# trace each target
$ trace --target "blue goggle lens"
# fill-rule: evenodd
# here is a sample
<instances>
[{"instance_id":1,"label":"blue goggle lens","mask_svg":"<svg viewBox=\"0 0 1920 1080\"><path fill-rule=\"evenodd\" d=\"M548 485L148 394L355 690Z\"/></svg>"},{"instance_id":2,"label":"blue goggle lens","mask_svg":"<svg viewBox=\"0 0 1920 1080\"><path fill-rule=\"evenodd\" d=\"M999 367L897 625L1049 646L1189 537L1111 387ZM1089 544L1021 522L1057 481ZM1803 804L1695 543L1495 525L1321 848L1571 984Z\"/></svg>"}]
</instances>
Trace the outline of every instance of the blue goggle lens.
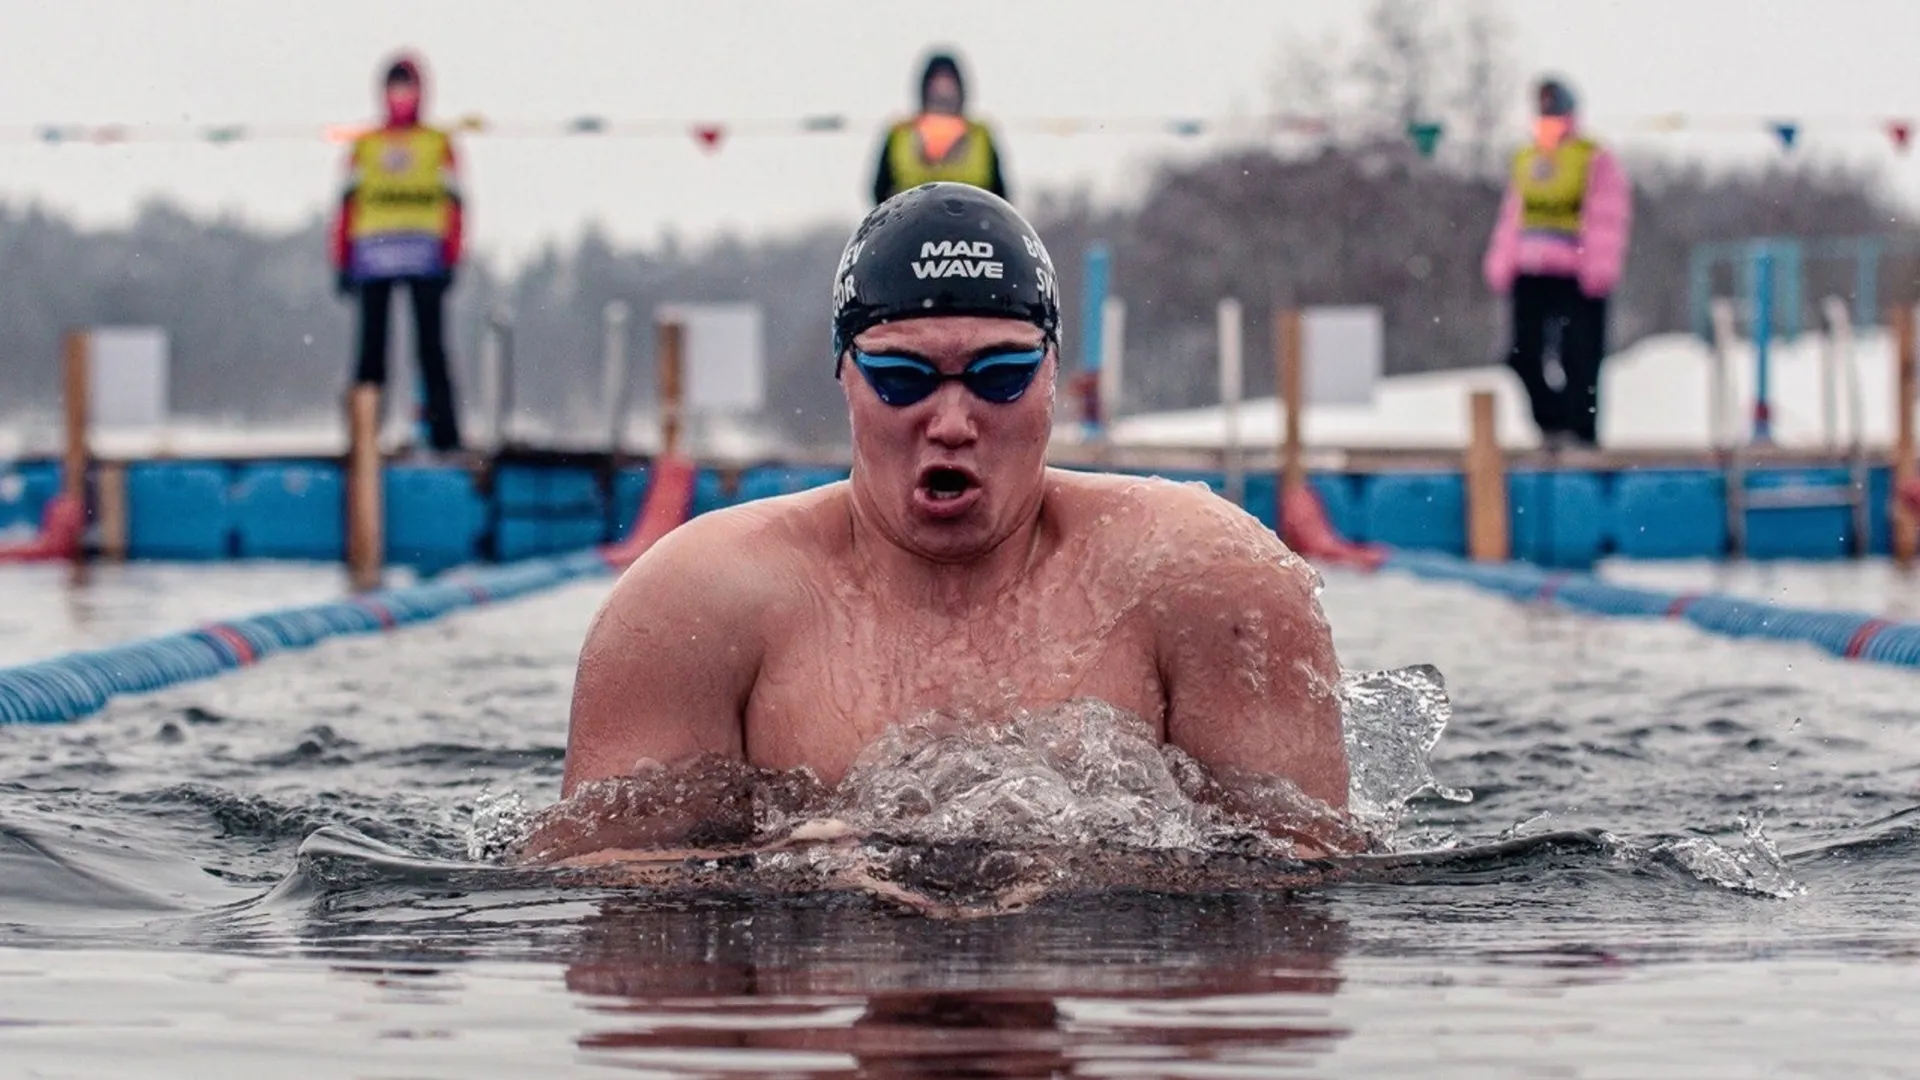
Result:
<instances>
[{"instance_id":1,"label":"blue goggle lens","mask_svg":"<svg viewBox=\"0 0 1920 1080\"><path fill-rule=\"evenodd\" d=\"M1045 347L1031 351L993 354L976 359L957 375L944 375L931 363L914 357L868 354L855 349L852 360L883 403L897 407L912 405L932 395L945 381L959 381L974 395L989 403L1006 404L1018 400L1033 382L1046 354Z\"/></svg>"}]
</instances>

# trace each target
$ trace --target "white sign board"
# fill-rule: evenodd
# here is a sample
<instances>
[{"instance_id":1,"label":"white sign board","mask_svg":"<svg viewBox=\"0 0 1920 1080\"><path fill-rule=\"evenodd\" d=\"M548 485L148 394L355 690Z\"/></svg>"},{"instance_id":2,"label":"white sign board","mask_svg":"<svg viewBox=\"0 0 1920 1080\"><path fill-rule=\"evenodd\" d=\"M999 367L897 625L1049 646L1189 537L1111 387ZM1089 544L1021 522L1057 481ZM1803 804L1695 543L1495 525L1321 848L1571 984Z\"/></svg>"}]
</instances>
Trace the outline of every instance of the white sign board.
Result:
<instances>
[{"instance_id":1,"label":"white sign board","mask_svg":"<svg viewBox=\"0 0 1920 1080\"><path fill-rule=\"evenodd\" d=\"M765 400L765 350L762 312L758 305L743 303L676 303L661 306L657 318L678 320L683 327L683 374L687 411L699 414L748 414L763 411Z\"/></svg>"},{"instance_id":2,"label":"white sign board","mask_svg":"<svg viewBox=\"0 0 1920 1080\"><path fill-rule=\"evenodd\" d=\"M1312 306L1303 310L1301 335L1304 364L1302 375L1308 405L1370 405L1383 370L1384 334L1382 313L1377 306Z\"/></svg>"},{"instance_id":3,"label":"white sign board","mask_svg":"<svg viewBox=\"0 0 1920 1080\"><path fill-rule=\"evenodd\" d=\"M168 415L169 342L165 330L157 327L103 327L89 331L90 423L95 429L153 429L165 426Z\"/></svg>"}]
</instances>

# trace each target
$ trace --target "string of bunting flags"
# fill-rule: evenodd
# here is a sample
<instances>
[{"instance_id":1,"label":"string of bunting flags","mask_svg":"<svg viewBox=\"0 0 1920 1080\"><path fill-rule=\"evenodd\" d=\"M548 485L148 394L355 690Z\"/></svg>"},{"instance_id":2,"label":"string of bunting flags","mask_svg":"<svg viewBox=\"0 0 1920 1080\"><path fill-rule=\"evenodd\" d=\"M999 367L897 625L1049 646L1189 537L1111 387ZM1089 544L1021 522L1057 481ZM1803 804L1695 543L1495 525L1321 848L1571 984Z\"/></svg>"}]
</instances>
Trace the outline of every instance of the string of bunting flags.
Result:
<instances>
[{"instance_id":1,"label":"string of bunting flags","mask_svg":"<svg viewBox=\"0 0 1920 1080\"><path fill-rule=\"evenodd\" d=\"M835 114L726 120L656 118L618 119L589 114L555 121L496 121L477 114L465 114L447 125L456 132L476 136L506 138L690 139L702 152L716 153L731 139L777 136L802 136L880 130L888 118L851 118ZM319 140L343 145L368 128L360 124L237 124L208 125L63 124L0 126L0 142L107 146L140 143L200 143L221 147L246 142ZM989 121L1006 131L1063 137L1093 135L1166 135L1188 139L1207 135L1331 137L1338 123L1313 116L1279 114L1262 116L1204 117L1018 117ZM1905 118L1829 118L1811 121L1760 117L1710 117L1673 113L1612 120L1603 116L1588 126L1605 133L1668 133L1769 134L1785 152L1793 150L1805 132L1881 133L1899 153L1910 149L1915 121ZM1408 124L1404 134L1424 157L1435 154L1447 133L1444 122L1422 121Z\"/></svg>"}]
</instances>

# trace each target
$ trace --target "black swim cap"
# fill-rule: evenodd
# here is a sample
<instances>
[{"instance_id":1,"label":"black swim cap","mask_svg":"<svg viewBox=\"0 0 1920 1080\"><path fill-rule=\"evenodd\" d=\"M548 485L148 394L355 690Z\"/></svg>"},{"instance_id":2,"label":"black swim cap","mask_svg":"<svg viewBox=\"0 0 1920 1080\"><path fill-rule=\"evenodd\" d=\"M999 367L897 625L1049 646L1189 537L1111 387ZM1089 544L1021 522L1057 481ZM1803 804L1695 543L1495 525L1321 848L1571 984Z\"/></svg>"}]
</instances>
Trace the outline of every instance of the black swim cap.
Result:
<instances>
[{"instance_id":1,"label":"black swim cap","mask_svg":"<svg viewBox=\"0 0 1920 1080\"><path fill-rule=\"evenodd\" d=\"M961 183L932 182L907 190L878 205L862 221L845 248L834 277L832 329L836 366L857 334L882 323L921 317L971 315L1018 319L1041 328L1048 343L1059 344L1060 318L1057 280L1049 254L1035 231L1007 201L983 189Z\"/></svg>"}]
</instances>

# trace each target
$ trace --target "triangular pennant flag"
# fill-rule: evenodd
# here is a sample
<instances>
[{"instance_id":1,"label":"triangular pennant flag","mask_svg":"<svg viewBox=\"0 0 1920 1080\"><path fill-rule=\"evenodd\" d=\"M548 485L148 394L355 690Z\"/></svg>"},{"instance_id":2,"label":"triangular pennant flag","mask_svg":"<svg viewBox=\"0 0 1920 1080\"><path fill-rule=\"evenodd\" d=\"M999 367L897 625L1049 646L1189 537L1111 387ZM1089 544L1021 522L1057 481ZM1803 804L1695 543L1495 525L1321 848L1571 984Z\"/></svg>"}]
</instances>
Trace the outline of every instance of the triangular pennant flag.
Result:
<instances>
[{"instance_id":1,"label":"triangular pennant flag","mask_svg":"<svg viewBox=\"0 0 1920 1080\"><path fill-rule=\"evenodd\" d=\"M717 152L726 132L721 125L703 125L693 128L693 134L703 151L710 154Z\"/></svg>"},{"instance_id":2,"label":"triangular pennant flag","mask_svg":"<svg viewBox=\"0 0 1920 1080\"><path fill-rule=\"evenodd\" d=\"M1904 152L1909 148L1912 132L1911 124L1907 121L1901 120L1888 122L1887 131L1897 150Z\"/></svg>"},{"instance_id":3,"label":"triangular pennant flag","mask_svg":"<svg viewBox=\"0 0 1920 1080\"><path fill-rule=\"evenodd\" d=\"M1416 122L1408 123L1407 132L1422 157L1432 157L1444 132L1444 126L1437 122Z\"/></svg>"},{"instance_id":4,"label":"triangular pennant flag","mask_svg":"<svg viewBox=\"0 0 1920 1080\"><path fill-rule=\"evenodd\" d=\"M1790 150L1794 147L1798 130L1798 124L1791 122L1780 121L1772 124L1773 132L1782 145L1783 149Z\"/></svg>"},{"instance_id":5,"label":"triangular pennant flag","mask_svg":"<svg viewBox=\"0 0 1920 1080\"><path fill-rule=\"evenodd\" d=\"M606 128L606 122L603 118L596 116L581 116L570 121L567 127L570 132L578 134L596 134L604 132Z\"/></svg>"},{"instance_id":6,"label":"triangular pennant flag","mask_svg":"<svg viewBox=\"0 0 1920 1080\"><path fill-rule=\"evenodd\" d=\"M237 124L210 128L206 130L205 135L206 140L215 144L225 144L239 141L245 138L245 129Z\"/></svg>"}]
</instances>

